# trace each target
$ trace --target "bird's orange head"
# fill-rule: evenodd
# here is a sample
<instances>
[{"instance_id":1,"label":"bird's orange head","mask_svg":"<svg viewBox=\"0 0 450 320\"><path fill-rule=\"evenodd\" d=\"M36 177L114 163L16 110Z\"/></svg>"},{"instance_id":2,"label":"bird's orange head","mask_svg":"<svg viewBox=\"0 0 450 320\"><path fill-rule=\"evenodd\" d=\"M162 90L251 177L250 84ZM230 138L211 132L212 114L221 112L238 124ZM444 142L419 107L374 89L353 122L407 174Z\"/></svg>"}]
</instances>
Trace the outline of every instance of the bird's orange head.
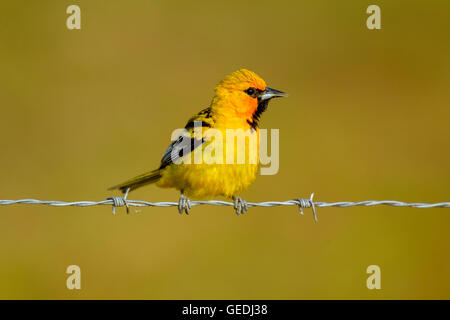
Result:
<instances>
[{"instance_id":1,"label":"bird's orange head","mask_svg":"<svg viewBox=\"0 0 450 320\"><path fill-rule=\"evenodd\" d=\"M215 87L216 95L213 101L212 107L219 113L231 117L237 117L243 119L252 127L256 128L260 119L261 114L267 109L268 102L273 98L287 96L287 94L283 92L267 87L265 81L255 73L246 69L240 69L228 75Z\"/></svg>"}]
</instances>

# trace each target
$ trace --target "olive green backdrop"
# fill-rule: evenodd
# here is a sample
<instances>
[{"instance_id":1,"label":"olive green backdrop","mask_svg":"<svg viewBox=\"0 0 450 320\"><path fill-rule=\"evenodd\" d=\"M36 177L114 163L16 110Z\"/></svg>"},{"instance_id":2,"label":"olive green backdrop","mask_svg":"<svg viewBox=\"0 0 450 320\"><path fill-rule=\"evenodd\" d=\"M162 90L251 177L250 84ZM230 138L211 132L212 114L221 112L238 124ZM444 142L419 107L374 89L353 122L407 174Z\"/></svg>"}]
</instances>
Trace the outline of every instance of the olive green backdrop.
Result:
<instances>
[{"instance_id":1,"label":"olive green backdrop","mask_svg":"<svg viewBox=\"0 0 450 320\"><path fill-rule=\"evenodd\" d=\"M215 84L228 73L245 66L261 75L270 86L290 93L290 97L272 102L263 117L262 128L280 128L280 169L278 175L262 177L242 196L249 201L282 200L307 197L315 191L317 201L350 201L388 199L415 202L450 201L450 82L449 1L25 1L7 0L0 3L0 177L0 199L101 200L117 194L105 188L157 166L175 128L183 127L188 117L209 104ZM189 216L180 216L175 208L144 208L127 216L123 208L113 217L110 207L68 208L17 205L0 208L0 298L79 299L123 298L128 299L311 299L450 298L450 209L422 209L385 207L319 208L319 223L314 223L310 209L301 217L296 207L251 208L245 216L236 217L231 207L195 207ZM178 192L150 186L131 193L129 198L152 201L178 201ZM82 267L82 290L66 290L66 268L73 263ZM381 6L382 30L366 29L366 7L372 3ZM82 30L66 29L66 8L73 3L81 6ZM366 267L373 264L381 266L381 290L366 289Z\"/></svg>"}]
</instances>

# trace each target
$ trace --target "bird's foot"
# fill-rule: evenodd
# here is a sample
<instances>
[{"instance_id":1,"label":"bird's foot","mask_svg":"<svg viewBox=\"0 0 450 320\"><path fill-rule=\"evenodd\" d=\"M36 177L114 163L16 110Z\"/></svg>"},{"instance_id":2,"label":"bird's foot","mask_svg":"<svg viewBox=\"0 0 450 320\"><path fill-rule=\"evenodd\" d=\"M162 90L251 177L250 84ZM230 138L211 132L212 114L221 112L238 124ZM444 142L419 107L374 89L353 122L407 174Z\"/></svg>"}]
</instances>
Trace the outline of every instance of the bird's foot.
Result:
<instances>
[{"instance_id":1,"label":"bird's foot","mask_svg":"<svg viewBox=\"0 0 450 320\"><path fill-rule=\"evenodd\" d=\"M247 202L246 201L239 197L233 197L234 203L234 208L237 215L243 214L247 212L248 208Z\"/></svg>"},{"instance_id":2,"label":"bird's foot","mask_svg":"<svg viewBox=\"0 0 450 320\"><path fill-rule=\"evenodd\" d=\"M187 214L189 214L189 210L191 209L191 204L190 199L186 197L182 194L180 194L180 196L178 206L178 210L181 215L183 212L183 211Z\"/></svg>"}]
</instances>

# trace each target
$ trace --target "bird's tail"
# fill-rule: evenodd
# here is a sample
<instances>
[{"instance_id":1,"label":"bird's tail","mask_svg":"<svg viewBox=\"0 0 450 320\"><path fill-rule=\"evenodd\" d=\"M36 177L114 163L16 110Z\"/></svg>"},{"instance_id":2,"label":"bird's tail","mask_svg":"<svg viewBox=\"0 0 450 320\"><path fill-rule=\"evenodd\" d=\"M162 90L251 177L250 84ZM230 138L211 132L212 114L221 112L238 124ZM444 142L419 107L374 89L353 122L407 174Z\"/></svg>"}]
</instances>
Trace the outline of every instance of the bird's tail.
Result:
<instances>
[{"instance_id":1,"label":"bird's tail","mask_svg":"<svg viewBox=\"0 0 450 320\"><path fill-rule=\"evenodd\" d=\"M118 189L125 193L127 189L130 189L130 191L134 190L145 185L154 183L158 181L161 177L161 169L159 169L149 172L148 172L133 178L118 185L112 187L107 190L111 190Z\"/></svg>"}]
</instances>

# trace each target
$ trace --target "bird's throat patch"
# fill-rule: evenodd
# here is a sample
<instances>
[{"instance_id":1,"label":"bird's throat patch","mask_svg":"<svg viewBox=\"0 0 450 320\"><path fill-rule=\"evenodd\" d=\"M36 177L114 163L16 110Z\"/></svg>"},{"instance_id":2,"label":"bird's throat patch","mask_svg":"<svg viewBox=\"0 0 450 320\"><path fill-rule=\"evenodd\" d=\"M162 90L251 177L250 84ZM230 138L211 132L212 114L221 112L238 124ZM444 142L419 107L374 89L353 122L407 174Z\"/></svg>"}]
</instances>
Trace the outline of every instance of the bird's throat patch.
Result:
<instances>
[{"instance_id":1,"label":"bird's throat patch","mask_svg":"<svg viewBox=\"0 0 450 320\"><path fill-rule=\"evenodd\" d=\"M257 108L253 114L251 119L247 119L247 123L254 129L258 128L259 122L261 118L262 113L267 110L269 100L260 100L260 98L258 98L258 103Z\"/></svg>"}]
</instances>

